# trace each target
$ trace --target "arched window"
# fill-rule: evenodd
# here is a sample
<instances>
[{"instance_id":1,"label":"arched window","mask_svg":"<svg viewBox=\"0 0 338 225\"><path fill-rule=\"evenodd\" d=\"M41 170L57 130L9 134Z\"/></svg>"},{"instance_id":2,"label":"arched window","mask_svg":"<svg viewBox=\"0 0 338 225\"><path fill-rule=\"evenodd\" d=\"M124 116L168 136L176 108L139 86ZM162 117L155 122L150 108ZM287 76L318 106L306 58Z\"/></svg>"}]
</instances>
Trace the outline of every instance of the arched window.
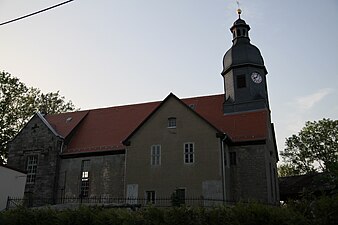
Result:
<instances>
[{"instance_id":1,"label":"arched window","mask_svg":"<svg viewBox=\"0 0 338 225\"><path fill-rule=\"evenodd\" d=\"M239 29L237 29L237 35L238 37L241 36L241 30Z\"/></svg>"}]
</instances>

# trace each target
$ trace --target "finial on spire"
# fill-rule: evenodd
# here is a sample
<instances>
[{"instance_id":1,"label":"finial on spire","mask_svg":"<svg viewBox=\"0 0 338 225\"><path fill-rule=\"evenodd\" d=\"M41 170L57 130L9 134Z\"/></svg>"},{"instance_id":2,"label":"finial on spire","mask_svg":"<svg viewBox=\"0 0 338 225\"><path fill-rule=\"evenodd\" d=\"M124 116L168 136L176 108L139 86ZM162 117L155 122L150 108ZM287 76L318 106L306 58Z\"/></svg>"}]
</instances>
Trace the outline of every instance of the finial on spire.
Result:
<instances>
[{"instance_id":1,"label":"finial on spire","mask_svg":"<svg viewBox=\"0 0 338 225\"><path fill-rule=\"evenodd\" d=\"M240 10L240 5L239 1L236 1L236 2L238 6L237 13L239 15L239 19L242 12L241 8Z\"/></svg>"}]
</instances>

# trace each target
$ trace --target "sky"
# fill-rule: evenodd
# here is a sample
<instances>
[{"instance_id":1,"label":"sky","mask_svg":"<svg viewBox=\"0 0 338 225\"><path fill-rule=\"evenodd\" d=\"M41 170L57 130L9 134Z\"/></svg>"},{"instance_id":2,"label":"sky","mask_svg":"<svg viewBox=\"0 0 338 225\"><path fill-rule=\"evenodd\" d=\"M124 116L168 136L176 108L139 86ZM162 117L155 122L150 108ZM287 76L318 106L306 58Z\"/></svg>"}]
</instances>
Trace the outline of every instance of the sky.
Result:
<instances>
[{"instance_id":1,"label":"sky","mask_svg":"<svg viewBox=\"0 0 338 225\"><path fill-rule=\"evenodd\" d=\"M237 5L235 0L76 0L62 6L22 20L0 26L0 70L9 72L27 85L38 88L45 92L58 92L75 104L77 108L89 109L162 100L171 92L180 98L219 94L223 93L222 60L225 53L232 45L232 36L229 29L238 17L236 13ZM272 121L275 125L278 147L279 151L283 150L286 138L296 133L309 121L325 118L338 119L338 0L239 0L243 18L251 26L250 35L251 43L260 49L268 72L267 79ZM0 0L0 23L43 9L62 2L62 0Z\"/></svg>"}]
</instances>

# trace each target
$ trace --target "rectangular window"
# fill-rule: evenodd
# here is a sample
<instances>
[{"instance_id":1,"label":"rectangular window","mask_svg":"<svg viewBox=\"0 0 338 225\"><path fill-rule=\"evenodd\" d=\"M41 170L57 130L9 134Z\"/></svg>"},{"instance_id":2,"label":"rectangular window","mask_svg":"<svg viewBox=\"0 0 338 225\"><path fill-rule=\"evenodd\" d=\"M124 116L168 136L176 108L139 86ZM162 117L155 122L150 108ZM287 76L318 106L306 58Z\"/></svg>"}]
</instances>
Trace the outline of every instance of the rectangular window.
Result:
<instances>
[{"instance_id":1,"label":"rectangular window","mask_svg":"<svg viewBox=\"0 0 338 225\"><path fill-rule=\"evenodd\" d=\"M178 188L180 189L176 189L176 194L178 203L181 205L181 204L185 204L186 194L186 189L184 188Z\"/></svg>"},{"instance_id":2,"label":"rectangular window","mask_svg":"<svg viewBox=\"0 0 338 225\"><path fill-rule=\"evenodd\" d=\"M238 75L237 78L237 88L245 88L246 86L246 79L245 75Z\"/></svg>"},{"instance_id":3,"label":"rectangular window","mask_svg":"<svg viewBox=\"0 0 338 225\"><path fill-rule=\"evenodd\" d=\"M231 167L232 166L237 165L236 154L236 152L230 152L229 154L230 162Z\"/></svg>"},{"instance_id":4,"label":"rectangular window","mask_svg":"<svg viewBox=\"0 0 338 225\"><path fill-rule=\"evenodd\" d=\"M161 145L152 145L151 148L151 165L155 166L156 165L160 165L161 163Z\"/></svg>"},{"instance_id":5,"label":"rectangular window","mask_svg":"<svg viewBox=\"0 0 338 225\"><path fill-rule=\"evenodd\" d=\"M185 143L184 146L184 161L186 164L190 164L194 163L194 143Z\"/></svg>"},{"instance_id":6,"label":"rectangular window","mask_svg":"<svg viewBox=\"0 0 338 225\"><path fill-rule=\"evenodd\" d=\"M88 197L89 195L89 175L90 161L88 160L82 160L81 169L81 194L80 192L81 197Z\"/></svg>"},{"instance_id":7,"label":"rectangular window","mask_svg":"<svg viewBox=\"0 0 338 225\"><path fill-rule=\"evenodd\" d=\"M155 204L155 202L156 196L155 191L146 191L146 204Z\"/></svg>"},{"instance_id":8,"label":"rectangular window","mask_svg":"<svg viewBox=\"0 0 338 225\"><path fill-rule=\"evenodd\" d=\"M176 118L175 117L172 117L168 118L168 128L176 128Z\"/></svg>"},{"instance_id":9,"label":"rectangular window","mask_svg":"<svg viewBox=\"0 0 338 225\"><path fill-rule=\"evenodd\" d=\"M38 157L37 155L31 155L33 156L28 156L27 161L27 184L33 184L35 183L36 175L37 171Z\"/></svg>"}]
</instances>

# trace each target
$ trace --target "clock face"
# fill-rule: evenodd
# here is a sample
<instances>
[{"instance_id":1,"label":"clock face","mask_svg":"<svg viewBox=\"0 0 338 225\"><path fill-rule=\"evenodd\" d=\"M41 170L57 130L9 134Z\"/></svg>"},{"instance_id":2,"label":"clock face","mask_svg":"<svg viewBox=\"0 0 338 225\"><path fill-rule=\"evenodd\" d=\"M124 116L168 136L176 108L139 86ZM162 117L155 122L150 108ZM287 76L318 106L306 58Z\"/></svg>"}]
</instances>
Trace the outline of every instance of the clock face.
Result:
<instances>
[{"instance_id":1,"label":"clock face","mask_svg":"<svg viewBox=\"0 0 338 225\"><path fill-rule=\"evenodd\" d=\"M257 72L253 72L251 75L251 80L252 78L253 82L257 83L257 84L262 82L262 76Z\"/></svg>"}]
</instances>

